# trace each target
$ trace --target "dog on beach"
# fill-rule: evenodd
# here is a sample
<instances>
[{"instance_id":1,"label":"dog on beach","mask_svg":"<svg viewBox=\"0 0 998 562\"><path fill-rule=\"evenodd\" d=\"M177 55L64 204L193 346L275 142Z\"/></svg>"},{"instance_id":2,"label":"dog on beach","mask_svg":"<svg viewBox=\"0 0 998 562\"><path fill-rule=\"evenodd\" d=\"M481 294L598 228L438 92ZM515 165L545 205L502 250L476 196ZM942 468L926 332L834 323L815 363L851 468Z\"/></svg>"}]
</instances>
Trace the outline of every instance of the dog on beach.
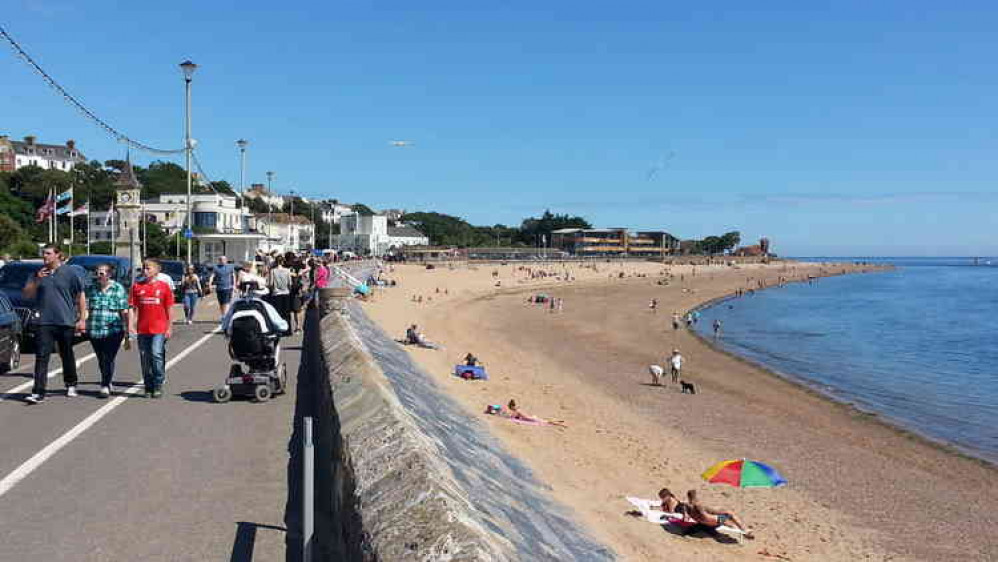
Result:
<instances>
[{"instance_id":1,"label":"dog on beach","mask_svg":"<svg viewBox=\"0 0 998 562\"><path fill-rule=\"evenodd\" d=\"M664 374L664 370L662 366L656 365L650 365L649 369L652 379L652 384L656 386L660 386L660 381Z\"/></svg>"},{"instance_id":2,"label":"dog on beach","mask_svg":"<svg viewBox=\"0 0 998 562\"><path fill-rule=\"evenodd\" d=\"M698 388L696 384L692 382L688 382L684 380L680 380L679 382L681 386L681 393L686 394L698 394Z\"/></svg>"}]
</instances>

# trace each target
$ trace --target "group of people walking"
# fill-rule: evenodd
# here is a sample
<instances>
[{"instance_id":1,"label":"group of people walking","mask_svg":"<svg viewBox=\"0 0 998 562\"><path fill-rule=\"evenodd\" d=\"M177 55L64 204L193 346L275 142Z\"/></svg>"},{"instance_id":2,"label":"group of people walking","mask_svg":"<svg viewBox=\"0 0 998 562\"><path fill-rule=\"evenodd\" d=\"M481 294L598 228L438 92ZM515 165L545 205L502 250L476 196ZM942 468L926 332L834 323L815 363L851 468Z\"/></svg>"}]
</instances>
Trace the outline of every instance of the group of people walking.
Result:
<instances>
[{"instance_id":1,"label":"group of people walking","mask_svg":"<svg viewBox=\"0 0 998 562\"><path fill-rule=\"evenodd\" d=\"M36 301L37 323L33 388L26 400L28 404L40 404L46 398L50 355L57 351L61 360L67 397L77 397L78 376L74 345L78 337L85 335L93 348L100 373L100 397L106 398L112 395L116 358L120 349L131 350L133 337L137 344L146 398L161 398L166 378L166 347L172 335L174 296L173 282L162 273L159 261L150 257L143 260L141 272L128 291L115 279L115 265L101 263L95 271L96 282L87 284L81 272L72 266L63 266L64 257L58 245L48 244L42 250L43 265L22 289L23 297ZM326 287L331 273L323 260L312 258L302 261L293 254L278 257L257 272L255 262L244 262L238 270L221 256L210 278L203 284L194 267L188 267L180 283L180 293L184 308L186 325L193 323L199 300L213 290L218 300L220 315L224 318L235 292L243 281L255 281L265 297L297 332L302 328L302 310L316 289Z\"/></svg>"}]
</instances>

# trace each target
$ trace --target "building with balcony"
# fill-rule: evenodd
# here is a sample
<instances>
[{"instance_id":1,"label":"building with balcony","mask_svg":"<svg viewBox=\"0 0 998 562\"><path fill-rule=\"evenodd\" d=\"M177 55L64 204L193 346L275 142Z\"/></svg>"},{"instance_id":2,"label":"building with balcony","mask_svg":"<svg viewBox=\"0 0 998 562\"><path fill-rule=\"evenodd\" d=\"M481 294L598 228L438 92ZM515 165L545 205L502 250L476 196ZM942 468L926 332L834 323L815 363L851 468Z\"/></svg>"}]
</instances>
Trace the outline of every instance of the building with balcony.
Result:
<instances>
[{"instance_id":1,"label":"building with balcony","mask_svg":"<svg viewBox=\"0 0 998 562\"><path fill-rule=\"evenodd\" d=\"M660 257L677 252L679 240L665 231L650 231L630 232L624 228L591 229L568 228L552 231L551 247L559 249L578 257Z\"/></svg>"},{"instance_id":2,"label":"building with balcony","mask_svg":"<svg viewBox=\"0 0 998 562\"><path fill-rule=\"evenodd\" d=\"M262 214L256 216L256 223L260 232L264 235L266 241L261 249L268 252L275 251L279 253L297 252L316 248L315 231L313 223L305 217L297 215L293 216L286 213L274 213L270 216Z\"/></svg>"},{"instance_id":3,"label":"building with balcony","mask_svg":"<svg viewBox=\"0 0 998 562\"><path fill-rule=\"evenodd\" d=\"M362 215L356 212L344 215L340 218L340 234L334 237L334 243L337 249L353 252L360 255L371 255L380 256L385 254L391 246L387 221L387 217L383 215Z\"/></svg>"}]
</instances>

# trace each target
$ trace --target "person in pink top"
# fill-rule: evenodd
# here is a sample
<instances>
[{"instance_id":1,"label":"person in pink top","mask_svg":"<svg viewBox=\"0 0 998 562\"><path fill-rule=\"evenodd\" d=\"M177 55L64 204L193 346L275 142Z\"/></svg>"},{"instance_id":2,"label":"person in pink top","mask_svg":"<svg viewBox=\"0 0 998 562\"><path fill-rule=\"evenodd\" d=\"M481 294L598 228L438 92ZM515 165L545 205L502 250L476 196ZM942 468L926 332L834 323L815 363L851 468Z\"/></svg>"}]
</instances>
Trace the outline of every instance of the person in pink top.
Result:
<instances>
[{"instance_id":1,"label":"person in pink top","mask_svg":"<svg viewBox=\"0 0 998 562\"><path fill-rule=\"evenodd\" d=\"M328 268L323 260L316 260L315 277L315 288L318 289L326 288L328 286L330 273Z\"/></svg>"}]
</instances>

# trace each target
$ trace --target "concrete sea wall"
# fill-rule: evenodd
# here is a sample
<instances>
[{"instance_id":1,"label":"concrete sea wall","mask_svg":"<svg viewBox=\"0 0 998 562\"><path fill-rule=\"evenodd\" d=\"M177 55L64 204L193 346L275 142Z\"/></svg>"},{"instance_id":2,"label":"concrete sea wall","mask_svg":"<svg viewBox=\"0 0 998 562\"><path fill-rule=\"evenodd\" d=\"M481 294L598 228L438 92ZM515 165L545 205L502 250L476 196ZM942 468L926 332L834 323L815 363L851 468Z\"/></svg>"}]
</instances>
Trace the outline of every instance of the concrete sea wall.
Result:
<instances>
[{"instance_id":1,"label":"concrete sea wall","mask_svg":"<svg viewBox=\"0 0 998 562\"><path fill-rule=\"evenodd\" d=\"M507 453L481 422L464 412L438 389L429 376L413 364L403 349L365 317L360 307L353 304L323 316L312 310L303 348L304 363L299 378L295 431L290 444L288 523L289 535L301 526L296 511L300 498L300 469L295 468L300 451L295 441L300 435L300 416L309 415L316 419L316 517L315 560L410 561L513 561L614 560L614 554L579 528L562 506L555 504L525 466ZM288 560L301 560L292 553L290 538Z\"/></svg>"}]
</instances>

